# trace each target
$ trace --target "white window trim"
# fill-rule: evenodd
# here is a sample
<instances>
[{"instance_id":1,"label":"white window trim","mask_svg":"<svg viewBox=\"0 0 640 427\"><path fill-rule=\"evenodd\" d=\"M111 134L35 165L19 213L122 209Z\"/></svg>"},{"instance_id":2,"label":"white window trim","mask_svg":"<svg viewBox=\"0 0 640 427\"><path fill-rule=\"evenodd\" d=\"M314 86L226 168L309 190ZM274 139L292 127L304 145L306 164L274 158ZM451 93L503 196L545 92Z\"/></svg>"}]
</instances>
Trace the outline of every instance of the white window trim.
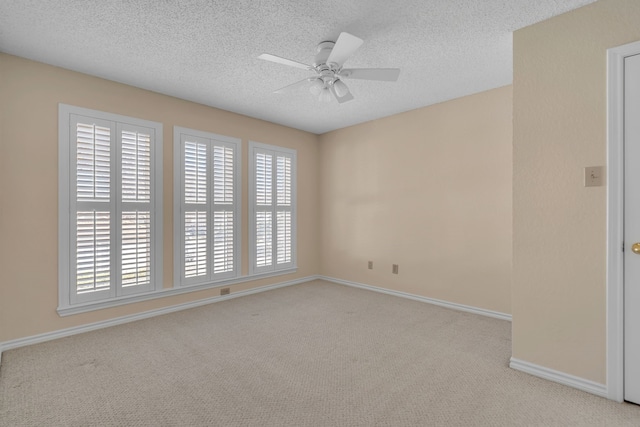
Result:
<instances>
[{"instance_id":1,"label":"white window trim","mask_svg":"<svg viewBox=\"0 0 640 427\"><path fill-rule=\"evenodd\" d=\"M297 269L297 151L293 149L251 141L249 141L248 170L248 178L249 182L248 189L248 198L249 202L248 217L248 240L249 246L248 250L249 260L249 276L256 276L271 272L285 272L293 269ZM256 210L255 203L255 180L254 155L256 149L269 151L288 155L292 157L291 198L292 210L292 261L279 268L273 256L273 268L268 269L256 268L255 264L256 260L256 229L255 214ZM275 243L277 238L275 233L272 238Z\"/></svg>"},{"instance_id":2,"label":"white window trim","mask_svg":"<svg viewBox=\"0 0 640 427\"><path fill-rule=\"evenodd\" d=\"M174 165L173 214L174 218L173 231L173 265L174 271L173 284L174 288L187 287L209 288L223 282L228 282L241 276L241 256L242 238L241 234L242 208L242 182L241 178L242 152L241 139L183 127L174 126L174 149L173 153ZM210 275L211 279L204 281L191 281L182 279L183 262L182 245L183 234L182 229L182 209L184 170L182 163L182 135L186 135L235 145L234 170L234 199L235 203L234 216L234 273L214 278ZM212 254L211 247L211 242L208 242L209 254Z\"/></svg>"},{"instance_id":3,"label":"white window trim","mask_svg":"<svg viewBox=\"0 0 640 427\"><path fill-rule=\"evenodd\" d=\"M59 103L58 114L59 129L58 142L58 283L58 312L62 313L70 310L77 306L82 306L85 312L101 308L112 300L125 301L131 298L135 298L138 294L118 296L100 300L71 304L71 232L72 215L70 210L73 184L72 179L74 173L71 169L72 163L71 158L73 154L71 150L72 144L70 137L70 121L72 115L94 117L98 119L144 127L153 129L155 134L153 143L156 148L152 150L152 163L154 172L151 178L153 190L153 202L150 208L153 213L152 229L153 241L151 290L142 294L148 294L161 291L163 282L163 238L162 233L163 221L162 200L163 196L162 185L162 157L163 137L162 124L156 122ZM119 247L118 238L116 238L115 246Z\"/></svg>"}]
</instances>

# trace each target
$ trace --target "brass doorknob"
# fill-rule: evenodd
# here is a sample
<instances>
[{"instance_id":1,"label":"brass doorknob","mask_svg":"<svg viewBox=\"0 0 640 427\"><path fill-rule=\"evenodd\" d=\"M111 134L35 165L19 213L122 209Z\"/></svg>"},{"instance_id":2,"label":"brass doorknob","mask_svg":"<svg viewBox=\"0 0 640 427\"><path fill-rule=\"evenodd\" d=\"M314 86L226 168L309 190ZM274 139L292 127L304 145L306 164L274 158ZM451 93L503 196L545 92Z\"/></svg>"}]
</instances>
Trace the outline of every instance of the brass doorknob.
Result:
<instances>
[{"instance_id":1,"label":"brass doorknob","mask_svg":"<svg viewBox=\"0 0 640 427\"><path fill-rule=\"evenodd\" d=\"M634 253L636 254L640 254L640 243L634 243L631 248Z\"/></svg>"}]
</instances>

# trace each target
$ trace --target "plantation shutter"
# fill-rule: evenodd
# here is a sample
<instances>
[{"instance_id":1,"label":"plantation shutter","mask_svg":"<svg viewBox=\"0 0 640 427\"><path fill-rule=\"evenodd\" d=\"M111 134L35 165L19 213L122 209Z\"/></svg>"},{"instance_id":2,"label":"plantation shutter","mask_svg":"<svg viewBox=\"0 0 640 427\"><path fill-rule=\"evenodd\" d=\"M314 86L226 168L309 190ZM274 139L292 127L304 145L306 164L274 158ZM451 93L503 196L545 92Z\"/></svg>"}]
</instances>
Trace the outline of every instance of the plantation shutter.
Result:
<instances>
[{"instance_id":1,"label":"plantation shutter","mask_svg":"<svg viewBox=\"0 0 640 427\"><path fill-rule=\"evenodd\" d=\"M276 212L276 262L278 266L289 264L292 262L292 186L291 178L292 174L292 161L291 157L280 155L276 155L276 191L277 193L275 210Z\"/></svg>"},{"instance_id":2,"label":"plantation shutter","mask_svg":"<svg viewBox=\"0 0 640 427\"><path fill-rule=\"evenodd\" d=\"M115 145L115 126L112 122L86 117L71 115L70 130L71 151L74 176L71 181L71 238L72 244L70 249L71 283L70 299L72 303L84 302L108 298L115 295L115 269L116 265L114 257L116 199L113 194L115 177L113 172L116 156L113 149Z\"/></svg>"},{"instance_id":3,"label":"plantation shutter","mask_svg":"<svg viewBox=\"0 0 640 427\"><path fill-rule=\"evenodd\" d=\"M235 183L235 152L234 147L217 141L213 141L213 274L217 277L230 277L234 275L236 262L235 257L235 220L236 216Z\"/></svg>"},{"instance_id":4,"label":"plantation shutter","mask_svg":"<svg viewBox=\"0 0 640 427\"><path fill-rule=\"evenodd\" d=\"M253 257L251 266L253 274L289 268L295 266L295 235L294 169L295 155L289 150L273 148L254 143L252 150L252 208L252 251Z\"/></svg>"},{"instance_id":5,"label":"plantation shutter","mask_svg":"<svg viewBox=\"0 0 640 427\"><path fill-rule=\"evenodd\" d=\"M209 228L208 223L210 216L210 204L208 191L209 161L209 144L206 139L189 136L183 136L182 140L183 166L183 191L182 204L183 230L182 234L183 242L182 252L183 256L183 276L186 283L206 280L210 277L209 262L208 233Z\"/></svg>"},{"instance_id":6,"label":"plantation shutter","mask_svg":"<svg viewBox=\"0 0 640 427\"><path fill-rule=\"evenodd\" d=\"M239 188L238 184L239 168L238 140L198 131L176 127L176 137L180 142L179 152L180 160L176 185L179 192L182 221L179 231L180 246L177 250L180 274L176 276L177 282L182 285L203 284L237 276L239 268Z\"/></svg>"},{"instance_id":7,"label":"plantation shutter","mask_svg":"<svg viewBox=\"0 0 640 427\"><path fill-rule=\"evenodd\" d=\"M265 152L256 152L254 160L255 164L255 225L256 229L255 233L256 237L255 242L255 265L257 270L268 270L273 264L273 190L272 185L273 175L272 170L273 162L273 158L272 154Z\"/></svg>"},{"instance_id":8,"label":"plantation shutter","mask_svg":"<svg viewBox=\"0 0 640 427\"><path fill-rule=\"evenodd\" d=\"M152 259L151 255L153 220L152 168L151 155L153 130L126 124L118 124L120 180L120 201L120 285L119 294L124 295L152 290Z\"/></svg>"},{"instance_id":9,"label":"plantation shutter","mask_svg":"<svg viewBox=\"0 0 640 427\"><path fill-rule=\"evenodd\" d=\"M71 288L69 294L70 304L87 302L146 291L153 289L152 266L153 197L152 190L152 144L154 133L152 129L84 116L70 114L70 149L72 169L70 208L71 219L70 272Z\"/></svg>"}]
</instances>

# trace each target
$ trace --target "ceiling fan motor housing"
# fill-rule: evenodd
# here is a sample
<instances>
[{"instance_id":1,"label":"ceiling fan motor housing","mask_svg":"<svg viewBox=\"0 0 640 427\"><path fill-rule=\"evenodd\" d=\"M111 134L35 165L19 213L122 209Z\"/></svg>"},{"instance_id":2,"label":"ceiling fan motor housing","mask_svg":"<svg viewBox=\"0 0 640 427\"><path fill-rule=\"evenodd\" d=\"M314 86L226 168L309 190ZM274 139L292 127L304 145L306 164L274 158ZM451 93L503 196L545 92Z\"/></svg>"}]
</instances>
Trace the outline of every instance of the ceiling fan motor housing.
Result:
<instances>
[{"instance_id":1,"label":"ceiling fan motor housing","mask_svg":"<svg viewBox=\"0 0 640 427\"><path fill-rule=\"evenodd\" d=\"M324 65L326 65L327 60L332 50L335 45L335 43L331 41L325 41L318 44L317 49L317 53L315 59L314 66L317 67Z\"/></svg>"},{"instance_id":2,"label":"ceiling fan motor housing","mask_svg":"<svg viewBox=\"0 0 640 427\"><path fill-rule=\"evenodd\" d=\"M318 44L317 49L317 53L315 57L314 68L319 75L318 78L324 83L325 87L333 84L337 78L336 74L339 70L339 64L327 63L328 58L332 51L335 45L335 42L329 41L325 41Z\"/></svg>"}]
</instances>

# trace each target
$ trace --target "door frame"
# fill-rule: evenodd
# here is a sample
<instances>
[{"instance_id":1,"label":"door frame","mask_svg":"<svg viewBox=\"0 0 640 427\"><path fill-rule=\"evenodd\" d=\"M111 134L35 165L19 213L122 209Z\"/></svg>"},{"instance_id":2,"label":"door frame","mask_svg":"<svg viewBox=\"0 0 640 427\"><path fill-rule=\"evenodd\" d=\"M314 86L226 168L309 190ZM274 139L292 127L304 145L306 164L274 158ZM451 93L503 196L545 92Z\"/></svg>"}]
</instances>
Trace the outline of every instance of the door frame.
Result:
<instances>
[{"instance_id":1,"label":"door frame","mask_svg":"<svg viewBox=\"0 0 640 427\"><path fill-rule=\"evenodd\" d=\"M606 318L607 326L606 377L607 397L612 400L622 402L624 398L624 265L623 257L624 231L624 61L626 57L640 54L640 41L612 48L607 50L607 237Z\"/></svg>"}]
</instances>

